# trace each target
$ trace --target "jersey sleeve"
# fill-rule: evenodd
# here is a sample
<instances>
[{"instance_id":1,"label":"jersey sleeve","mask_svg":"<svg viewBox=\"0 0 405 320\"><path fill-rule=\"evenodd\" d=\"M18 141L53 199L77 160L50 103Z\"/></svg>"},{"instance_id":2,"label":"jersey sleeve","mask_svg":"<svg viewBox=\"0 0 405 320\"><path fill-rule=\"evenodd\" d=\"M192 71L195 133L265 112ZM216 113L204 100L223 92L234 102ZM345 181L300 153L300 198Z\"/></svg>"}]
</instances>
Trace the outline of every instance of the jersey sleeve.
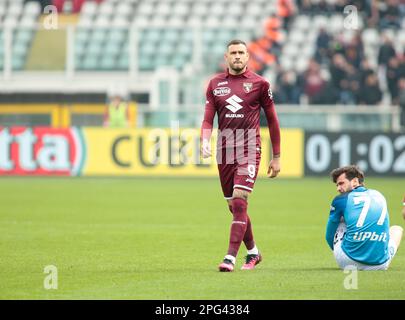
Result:
<instances>
[{"instance_id":1,"label":"jersey sleeve","mask_svg":"<svg viewBox=\"0 0 405 320\"><path fill-rule=\"evenodd\" d=\"M270 137L272 145L273 156L280 156L280 149L281 139L279 122L278 117L276 112L272 93L269 82L264 81L262 86L261 97L261 105L264 111L267 120Z\"/></svg>"},{"instance_id":2,"label":"jersey sleeve","mask_svg":"<svg viewBox=\"0 0 405 320\"><path fill-rule=\"evenodd\" d=\"M339 225L341 218L342 217L343 217L347 202L347 195L342 196L342 195L335 197L331 204L329 218L327 223L326 232L326 240L330 248L333 250L333 244L334 236Z\"/></svg>"},{"instance_id":3,"label":"jersey sleeve","mask_svg":"<svg viewBox=\"0 0 405 320\"><path fill-rule=\"evenodd\" d=\"M200 140L209 140L212 134L213 122L215 116L216 110L214 96L212 91L211 80L207 87L206 96L206 101L205 106L204 117L202 123L200 135Z\"/></svg>"}]
</instances>

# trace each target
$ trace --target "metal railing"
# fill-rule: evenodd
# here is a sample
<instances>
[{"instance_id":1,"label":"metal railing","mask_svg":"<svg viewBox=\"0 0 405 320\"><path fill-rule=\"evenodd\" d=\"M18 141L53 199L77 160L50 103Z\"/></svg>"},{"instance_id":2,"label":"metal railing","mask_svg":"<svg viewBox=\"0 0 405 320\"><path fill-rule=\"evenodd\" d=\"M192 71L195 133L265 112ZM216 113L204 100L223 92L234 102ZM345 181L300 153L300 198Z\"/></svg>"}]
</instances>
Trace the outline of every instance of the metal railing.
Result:
<instances>
[{"instance_id":1,"label":"metal railing","mask_svg":"<svg viewBox=\"0 0 405 320\"><path fill-rule=\"evenodd\" d=\"M400 119L401 109L397 106L362 106L330 105L277 105L276 108L281 128L300 128L306 130L317 130L334 132L349 131L358 131L400 132L405 128L401 128ZM178 105L166 110L151 110L150 105L142 105L138 105L137 127L169 127L174 124L180 127L199 127L202 121L204 112L204 104L198 105ZM267 126L266 118L262 114L261 121L261 126Z\"/></svg>"},{"instance_id":2,"label":"metal railing","mask_svg":"<svg viewBox=\"0 0 405 320\"><path fill-rule=\"evenodd\" d=\"M223 37L208 39L202 34L209 31L214 35L220 31L229 31L228 36L240 36L248 40L254 36L254 30L247 29L240 31L235 27L194 27L189 28L173 27L169 28L159 27L142 27L132 26L127 28L123 27L106 28L98 27L81 27L73 25L62 25L55 29L46 29L38 25L34 28L8 27L0 29L0 49L2 46L4 53L1 60L0 69L4 80L11 80L14 74L30 71L56 71L67 79L71 79L89 71L117 71L132 79L138 77L140 72L152 71L163 65L175 67L179 70L186 68L190 65L196 70L211 72L216 68L221 61L227 40ZM24 66L13 64L14 58L15 45L20 39L19 32L30 32L32 38L26 37L23 43L26 47L27 52L23 53L26 59L34 38L39 34L46 37L53 33L58 32L58 39L64 58L63 65L56 68L44 69L42 66L36 69L34 65L28 69ZM78 51L88 56L88 50L98 51L104 58L107 53L105 51L108 46L113 46L110 40L121 34L120 39L116 42L119 47L115 59L124 59L127 63L120 64L114 63L104 68L100 63L96 63L92 66L86 67L81 66L82 55ZM52 48L52 42L39 53L44 60L41 61L52 60L57 53L58 49ZM172 46L162 48L166 41L164 36L169 30L178 33L175 40L170 40ZM143 67L142 61L150 55L155 63L150 69ZM157 31L153 39L148 37L152 31ZM182 60L175 60L176 56L187 56ZM154 46L142 50L146 46L153 43ZM92 48L89 47L94 43L98 44ZM168 57L168 59L159 59L163 57ZM84 48L79 45L86 44ZM212 46L207 48L207 44Z\"/></svg>"}]
</instances>

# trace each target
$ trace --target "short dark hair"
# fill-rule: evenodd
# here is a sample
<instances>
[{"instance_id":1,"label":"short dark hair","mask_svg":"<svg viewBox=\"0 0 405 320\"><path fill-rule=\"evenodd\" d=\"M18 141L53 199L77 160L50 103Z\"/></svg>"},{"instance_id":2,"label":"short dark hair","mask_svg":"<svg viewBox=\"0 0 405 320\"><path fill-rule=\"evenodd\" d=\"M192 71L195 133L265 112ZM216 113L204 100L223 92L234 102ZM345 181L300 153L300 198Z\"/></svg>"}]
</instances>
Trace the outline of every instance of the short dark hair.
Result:
<instances>
[{"instance_id":1,"label":"short dark hair","mask_svg":"<svg viewBox=\"0 0 405 320\"><path fill-rule=\"evenodd\" d=\"M355 178L358 178L360 184L363 184L364 180L364 174L357 165L349 165L337 168L331 171L330 175L332 179L333 182L336 183L339 176L344 173L346 174L346 178L350 181Z\"/></svg>"},{"instance_id":2,"label":"short dark hair","mask_svg":"<svg viewBox=\"0 0 405 320\"><path fill-rule=\"evenodd\" d=\"M235 39L231 40L229 43L228 41L227 48L228 48L232 45L238 45L240 44L244 45L247 49L247 44L243 41L238 39Z\"/></svg>"}]
</instances>

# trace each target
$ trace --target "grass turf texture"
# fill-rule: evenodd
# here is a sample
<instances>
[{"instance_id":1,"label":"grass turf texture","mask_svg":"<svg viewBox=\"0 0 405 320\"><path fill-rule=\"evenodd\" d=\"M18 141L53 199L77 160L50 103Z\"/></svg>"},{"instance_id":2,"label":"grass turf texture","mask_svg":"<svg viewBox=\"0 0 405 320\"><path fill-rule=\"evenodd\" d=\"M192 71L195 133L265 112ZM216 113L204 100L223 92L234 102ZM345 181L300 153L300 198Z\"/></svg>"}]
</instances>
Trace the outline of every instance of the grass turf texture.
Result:
<instances>
[{"instance_id":1,"label":"grass turf texture","mask_svg":"<svg viewBox=\"0 0 405 320\"><path fill-rule=\"evenodd\" d=\"M240 270L246 250L242 244L234 273L219 273L217 267L227 250L231 217L221 193L218 179L163 179L143 178L125 179L103 178L0 178L0 299L233 299L405 299L405 244L400 247L389 271L358 272L358 290L346 290L342 284L348 275L339 270L324 239L325 226L328 216L330 201L336 193L333 184L327 179L299 179L259 180L250 198L248 211L252 219L255 238L265 260L253 271ZM402 179L385 179L367 178L367 186L381 191L387 198L391 224L404 224L400 212L404 185ZM45 276L44 267L48 265L55 265L58 269L58 290L45 290L43 284Z\"/></svg>"}]
</instances>

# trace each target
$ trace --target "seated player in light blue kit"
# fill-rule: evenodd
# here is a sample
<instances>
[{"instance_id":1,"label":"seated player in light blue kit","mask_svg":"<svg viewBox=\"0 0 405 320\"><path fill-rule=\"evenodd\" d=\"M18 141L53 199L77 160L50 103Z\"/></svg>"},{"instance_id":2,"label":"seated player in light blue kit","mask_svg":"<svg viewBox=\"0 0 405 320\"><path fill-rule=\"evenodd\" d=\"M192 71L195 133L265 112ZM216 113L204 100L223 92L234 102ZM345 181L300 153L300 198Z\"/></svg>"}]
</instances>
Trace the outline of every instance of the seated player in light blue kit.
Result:
<instances>
[{"instance_id":1,"label":"seated player in light blue kit","mask_svg":"<svg viewBox=\"0 0 405 320\"><path fill-rule=\"evenodd\" d=\"M375 190L364 188L364 174L357 166L351 165L335 169L330 173L340 195L336 196L332 202L326 232L326 239L329 246L333 251L339 267L343 269L349 266L355 267L359 270L387 270L401 242L403 228L399 226L389 226L389 215L385 198L381 193Z\"/></svg>"}]
</instances>

